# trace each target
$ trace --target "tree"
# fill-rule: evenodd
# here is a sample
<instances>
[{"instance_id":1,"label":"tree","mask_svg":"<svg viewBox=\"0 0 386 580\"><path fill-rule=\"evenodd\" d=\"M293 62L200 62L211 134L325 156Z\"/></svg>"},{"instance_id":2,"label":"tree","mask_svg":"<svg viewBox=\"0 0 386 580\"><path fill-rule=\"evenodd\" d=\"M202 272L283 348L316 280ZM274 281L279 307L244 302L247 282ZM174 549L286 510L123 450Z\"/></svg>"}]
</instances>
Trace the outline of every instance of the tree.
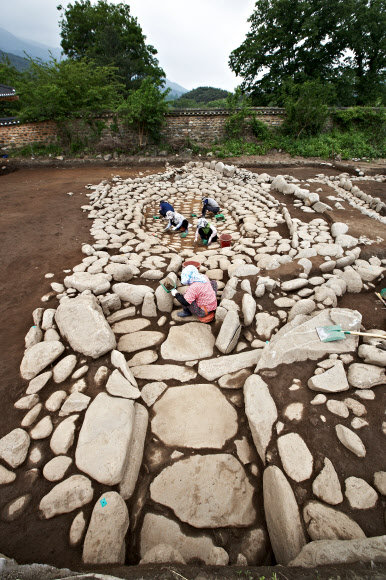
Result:
<instances>
[{"instance_id":1,"label":"tree","mask_svg":"<svg viewBox=\"0 0 386 580\"><path fill-rule=\"evenodd\" d=\"M59 62L51 56L50 62L44 62L39 59L29 59L29 67L21 73L15 83L21 102L20 120L26 121L50 119L60 121L73 117L78 113L97 112L109 109L115 109L120 103L122 99L118 94L122 86L116 79L116 70L110 66L97 66L93 63L84 59L77 61L73 61L69 59Z\"/></svg>"},{"instance_id":2,"label":"tree","mask_svg":"<svg viewBox=\"0 0 386 580\"><path fill-rule=\"evenodd\" d=\"M226 99L229 93L229 92L225 90L212 87L199 87L188 92L183 94L179 99L191 99L195 101L200 104L205 104L209 102L221 99Z\"/></svg>"},{"instance_id":3,"label":"tree","mask_svg":"<svg viewBox=\"0 0 386 580\"><path fill-rule=\"evenodd\" d=\"M151 77L153 81L160 85L165 74L155 57L157 51L153 46L144 44L146 39L136 18L131 16L129 6L123 3L115 5L104 0L100 0L92 5L90 0L75 0L74 4L68 4L66 8L57 7L62 13L62 17L59 23L61 29L62 45L64 54L75 60L87 57L95 61L97 65L104 66L111 65L117 68L117 72L124 80L126 89L138 89L144 77Z\"/></svg>"},{"instance_id":4,"label":"tree","mask_svg":"<svg viewBox=\"0 0 386 580\"><path fill-rule=\"evenodd\" d=\"M161 91L152 81L152 79L148 78L142 81L141 87L137 90L130 93L127 99L121 106L119 111L124 117L125 121L128 126L136 129L138 133L138 143L141 148L146 145L149 137L155 142L158 142L160 138L160 129L166 122L164 116L171 104L165 99L171 90Z\"/></svg>"},{"instance_id":5,"label":"tree","mask_svg":"<svg viewBox=\"0 0 386 580\"><path fill-rule=\"evenodd\" d=\"M302 84L289 83L285 88L285 94L284 101L286 112L286 116L282 127L284 131L290 135L295 137L316 135L322 131L326 124L329 114L329 110L328 106L332 101L334 97L334 91L332 85L324 85L318 81L307 81Z\"/></svg>"},{"instance_id":6,"label":"tree","mask_svg":"<svg viewBox=\"0 0 386 580\"><path fill-rule=\"evenodd\" d=\"M386 52L385 48L386 20L385 0L300 0L259 0L249 20L251 28L242 44L230 54L229 67L239 76L243 78L242 89L250 93L255 104L282 104L281 85L290 80L297 84L319 79L339 85L340 104L365 101L372 102L381 92L384 81ZM352 65L355 71L355 84L347 82ZM366 93L365 87L371 85L371 91Z\"/></svg>"}]
</instances>

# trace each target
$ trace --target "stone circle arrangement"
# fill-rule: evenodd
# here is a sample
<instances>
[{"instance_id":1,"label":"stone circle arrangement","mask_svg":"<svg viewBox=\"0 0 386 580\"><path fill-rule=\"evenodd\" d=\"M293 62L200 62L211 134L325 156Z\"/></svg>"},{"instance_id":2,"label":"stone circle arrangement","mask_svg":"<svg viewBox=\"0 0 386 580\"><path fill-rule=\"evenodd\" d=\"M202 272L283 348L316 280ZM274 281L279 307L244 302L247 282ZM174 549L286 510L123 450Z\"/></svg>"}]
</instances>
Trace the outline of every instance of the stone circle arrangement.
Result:
<instances>
[{"instance_id":1,"label":"stone circle arrangement","mask_svg":"<svg viewBox=\"0 0 386 580\"><path fill-rule=\"evenodd\" d=\"M271 563L305 567L331 563L385 561L385 518L386 472L381 464L385 440L386 330L363 328L361 311L338 306L346 295L371 293L384 276L386 260L376 256L360 259L362 248L385 240L371 239L372 223L386 224L385 204L360 190L362 180L384 181L384 177L319 176L304 183L292 177L256 173L214 162L194 162L156 174L89 185L87 212L95 242L81 246L84 257L41 301L59 300L57 308L39 307L32 312L33 323L25 338L25 352L20 368L26 394L14 403L20 411L20 423L0 440L0 486L12 486L19 474L28 471L35 489L43 479L52 485L34 506L30 490L1 505L1 518L9 523L29 512L45 521L69 513L68 550L79 553L79 563L90 565L156 563L256 566ZM185 260L199 261L200 271L218 282L219 305L212 326L177 316L180 304L158 284L166 278L183 293L179 277ZM161 199L166 199L192 223L191 213L199 214L203 194L217 199L226 220L215 225L220 233L232 234L232 246L221 248L217 242L208 248L193 245L194 226L186 239L163 231L166 222L154 219ZM367 231L359 238L350 235L343 219L332 223L320 216L328 209L341 217L348 206L369 221ZM338 342L320 342L315 329L330 325L382 334L385 340L351 335ZM325 183L335 191L333 208L321 201L316 189ZM304 212L304 221L290 216L292 207ZM49 439L49 452L42 450L41 441Z\"/></svg>"}]
</instances>

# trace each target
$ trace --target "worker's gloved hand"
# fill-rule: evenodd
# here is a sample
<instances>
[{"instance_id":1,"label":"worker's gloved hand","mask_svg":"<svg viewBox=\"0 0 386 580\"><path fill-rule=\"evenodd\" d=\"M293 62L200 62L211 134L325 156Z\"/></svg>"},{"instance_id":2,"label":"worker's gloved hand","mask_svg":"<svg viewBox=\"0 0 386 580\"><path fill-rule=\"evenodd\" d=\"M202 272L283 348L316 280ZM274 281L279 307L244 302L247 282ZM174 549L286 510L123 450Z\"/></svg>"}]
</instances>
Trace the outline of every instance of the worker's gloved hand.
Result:
<instances>
[{"instance_id":1,"label":"worker's gloved hand","mask_svg":"<svg viewBox=\"0 0 386 580\"><path fill-rule=\"evenodd\" d=\"M179 229L178 226L174 228L173 227L173 231L177 231Z\"/></svg>"},{"instance_id":2,"label":"worker's gloved hand","mask_svg":"<svg viewBox=\"0 0 386 580\"><path fill-rule=\"evenodd\" d=\"M178 290L175 289L171 290L171 293L173 297L176 296L177 292L177 291Z\"/></svg>"}]
</instances>

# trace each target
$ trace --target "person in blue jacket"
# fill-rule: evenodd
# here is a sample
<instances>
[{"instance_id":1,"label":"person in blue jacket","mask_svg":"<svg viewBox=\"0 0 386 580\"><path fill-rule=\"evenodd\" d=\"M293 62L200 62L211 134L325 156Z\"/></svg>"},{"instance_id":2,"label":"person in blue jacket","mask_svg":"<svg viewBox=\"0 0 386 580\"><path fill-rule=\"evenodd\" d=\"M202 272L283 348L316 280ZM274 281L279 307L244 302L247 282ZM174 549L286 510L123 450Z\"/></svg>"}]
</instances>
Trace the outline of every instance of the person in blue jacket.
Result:
<instances>
[{"instance_id":1,"label":"person in blue jacket","mask_svg":"<svg viewBox=\"0 0 386 580\"><path fill-rule=\"evenodd\" d=\"M161 216L165 218L168 211L170 211L174 212L174 210L173 206L169 203L163 200L161 200L160 205L160 210L159 212Z\"/></svg>"}]
</instances>

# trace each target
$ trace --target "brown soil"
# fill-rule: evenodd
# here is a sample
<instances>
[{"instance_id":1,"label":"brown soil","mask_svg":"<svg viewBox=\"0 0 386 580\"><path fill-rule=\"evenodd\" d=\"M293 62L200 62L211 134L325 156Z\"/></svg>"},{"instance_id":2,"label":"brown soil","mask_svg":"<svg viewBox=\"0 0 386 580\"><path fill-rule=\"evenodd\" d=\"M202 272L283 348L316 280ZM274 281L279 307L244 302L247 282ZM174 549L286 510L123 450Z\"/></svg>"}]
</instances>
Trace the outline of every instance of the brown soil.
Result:
<instances>
[{"instance_id":1,"label":"brown soil","mask_svg":"<svg viewBox=\"0 0 386 580\"><path fill-rule=\"evenodd\" d=\"M125 177L162 171L163 167L139 167L133 169L104 167L24 169L2 176L0 180L2 261L5 274L0 292L3 320L7 320L0 337L2 360L0 371L0 392L2 408L6 409L0 427L0 438L19 424L23 413L13 408L14 401L25 393L19 374L19 366L23 355L24 337L32 323L31 314L34 309L45 305L40 299L42 295L50 291L50 281L63 281L63 270L72 268L83 259L80 243L93 243L89 233L90 222L80 208L88 203L86 183L94 184L115 174ZM32 500L23 517L10 524L0 523L0 551L13 556L20 562L42 562L81 569L81 548L73 550L68 549L68 531L74 514L63 515L47 521L38 521L36 517L38 503L43 494L51 488L51 484L39 477L39 489L33 489L27 467L18 470L18 477L9 490L3 487L1 506L22 493L32 492ZM143 515L135 512L135 504L147 501L147 491L150 480L149 471L153 475L170 460L166 453L163 463L152 470L151 445L157 451L157 441L151 442L149 433L144 461L140 474L138 489L129 504L131 524L129 559L132 563L137 561L136 554L138 549L136 537ZM379 326L380 306L372 293L356 295L346 295L339 305L359 309L364 316L364 323L367 328ZM276 381L266 380L271 384L275 383L275 397L281 410L281 393L287 392L290 377L287 369L280 369ZM379 509L372 522L359 522L370 536L382 532ZM318 418L318 424L304 427L317 434L320 449L331 455L324 449L325 431L324 426ZM291 376L310 377L314 363L308 363L298 368L291 369ZM310 168L296 169L296 177L304 179L326 171ZM381 450L371 449L372 472L383 468L380 464ZM90 363L90 376L102 364L110 365L107 356ZM277 310L272 299L265 296L261 306L274 314ZM333 459L344 466L346 450L333 450ZM193 228L186 239L181 240L180 248L192 247ZM251 438L244 416L238 434ZM105 491L112 489L94 483L95 500ZM383 407L370 403L378 420ZM49 453L48 441L39 443L45 456ZM320 215L299 213L302 220L313 219ZM123 577L132 577L125 568L117 574ZM288 264L288 272L282 273L290 279L294 273ZM186 577L196 577L189 574L190 567L180 572ZM44 279L46 272L54 272L55 278ZM91 384L87 394L93 396L97 393ZM357 475L369 480L369 475L361 470ZM86 518L90 516L92 504L85 508ZM234 453L233 444L229 444L225 452ZM227 549L232 543L233 539L230 535L227 540ZM308 494L309 490L305 487L297 493ZM148 502L146 508L161 509ZM159 282L144 282L155 288ZM222 570L219 577L228 577L228 573ZM56 298L46 304L57 306ZM140 389L147 381L139 381ZM74 192L74 196L67 196L67 192ZM156 215L150 210L146 216ZM305 573L301 578L313 577ZM291 173L292 169L285 169L285 173ZM305 402L309 395L304 392ZM369 442L363 438L367 448ZM174 517L169 510L167 516ZM47 398L52 392L48 389ZM287 578L296 577L286 574Z\"/></svg>"}]
</instances>

